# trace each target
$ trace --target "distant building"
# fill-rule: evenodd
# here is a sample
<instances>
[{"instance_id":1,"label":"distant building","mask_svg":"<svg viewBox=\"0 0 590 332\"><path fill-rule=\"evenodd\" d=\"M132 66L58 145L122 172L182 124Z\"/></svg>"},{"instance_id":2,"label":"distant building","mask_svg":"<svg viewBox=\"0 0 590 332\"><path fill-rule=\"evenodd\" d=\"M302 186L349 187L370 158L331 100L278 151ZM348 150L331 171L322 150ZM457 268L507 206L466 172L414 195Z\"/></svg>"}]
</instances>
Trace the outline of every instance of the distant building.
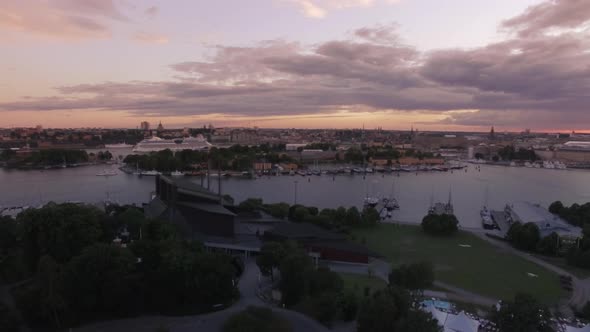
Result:
<instances>
[{"instance_id":1,"label":"distant building","mask_svg":"<svg viewBox=\"0 0 590 332\"><path fill-rule=\"evenodd\" d=\"M149 131L150 129L150 123L146 121L142 121L140 125L140 129L143 131Z\"/></svg>"},{"instance_id":2,"label":"distant building","mask_svg":"<svg viewBox=\"0 0 590 332\"><path fill-rule=\"evenodd\" d=\"M554 232L557 233L562 240L566 240L575 241L582 237L582 230L579 228L571 225L559 217L551 213L546 209L537 204L533 204L528 202L516 202L506 205L505 212L511 222L519 222L523 224L528 223L535 223L539 229L541 237L547 236Z\"/></svg>"},{"instance_id":3,"label":"distant building","mask_svg":"<svg viewBox=\"0 0 590 332\"><path fill-rule=\"evenodd\" d=\"M164 128L161 122L160 122L157 128L157 131L160 132L164 130Z\"/></svg>"}]
</instances>

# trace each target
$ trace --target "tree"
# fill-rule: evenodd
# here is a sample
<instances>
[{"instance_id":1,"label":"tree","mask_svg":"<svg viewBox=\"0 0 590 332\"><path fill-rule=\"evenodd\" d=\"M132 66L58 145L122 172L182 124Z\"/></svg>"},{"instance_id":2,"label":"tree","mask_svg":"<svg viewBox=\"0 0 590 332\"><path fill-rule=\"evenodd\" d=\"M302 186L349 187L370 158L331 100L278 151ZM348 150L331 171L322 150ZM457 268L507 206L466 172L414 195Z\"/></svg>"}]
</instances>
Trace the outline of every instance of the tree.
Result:
<instances>
[{"instance_id":1,"label":"tree","mask_svg":"<svg viewBox=\"0 0 590 332\"><path fill-rule=\"evenodd\" d=\"M268 213L275 218L284 219L288 217L290 205L286 203L277 203L275 204L269 204L265 205L265 208Z\"/></svg>"},{"instance_id":2,"label":"tree","mask_svg":"<svg viewBox=\"0 0 590 332\"><path fill-rule=\"evenodd\" d=\"M7 332L17 332L21 331L20 327L20 323L17 314L11 308L4 304L5 303L0 302L0 331Z\"/></svg>"},{"instance_id":3,"label":"tree","mask_svg":"<svg viewBox=\"0 0 590 332\"><path fill-rule=\"evenodd\" d=\"M324 267L321 267L311 273L309 279L308 290L307 291L309 295L313 297L317 296L322 293L327 293L336 294L341 292L343 288L343 282L341 278L337 273L332 271L328 268Z\"/></svg>"},{"instance_id":4,"label":"tree","mask_svg":"<svg viewBox=\"0 0 590 332\"><path fill-rule=\"evenodd\" d=\"M428 262L421 262L408 265L404 264L392 270L389 275L389 283L391 284L411 290L423 290L431 287L434 281L434 271L432 263Z\"/></svg>"},{"instance_id":5,"label":"tree","mask_svg":"<svg viewBox=\"0 0 590 332\"><path fill-rule=\"evenodd\" d=\"M263 206L263 200L260 198L249 198L239 204L238 207L242 210L251 212L262 208Z\"/></svg>"},{"instance_id":6,"label":"tree","mask_svg":"<svg viewBox=\"0 0 590 332\"><path fill-rule=\"evenodd\" d=\"M439 326L439 322L429 313L419 310L413 309L408 312L407 316L403 317L397 322L395 331L406 332L404 331L421 332L442 332L443 328Z\"/></svg>"},{"instance_id":7,"label":"tree","mask_svg":"<svg viewBox=\"0 0 590 332\"><path fill-rule=\"evenodd\" d=\"M142 301L135 273L136 257L127 249L107 244L98 244L86 248L81 254L70 261L66 266L64 274L65 296L68 304L82 319L99 317L105 315L119 317L139 312L138 307Z\"/></svg>"},{"instance_id":8,"label":"tree","mask_svg":"<svg viewBox=\"0 0 590 332\"><path fill-rule=\"evenodd\" d=\"M353 206L348 209L344 220L345 225L350 226L357 226L361 224L362 222L362 218L357 208Z\"/></svg>"},{"instance_id":9,"label":"tree","mask_svg":"<svg viewBox=\"0 0 590 332\"><path fill-rule=\"evenodd\" d=\"M563 210L564 210L564 206L562 202L560 201L555 201L550 205L548 211L554 214L560 215Z\"/></svg>"},{"instance_id":10,"label":"tree","mask_svg":"<svg viewBox=\"0 0 590 332\"><path fill-rule=\"evenodd\" d=\"M357 320L357 332L395 332L398 321L407 315L410 308L411 299L408 292L402 289L394 287L390 287L378 291L364 301L359 312Z\"/></svg>"},{"instance_id":11,"label":"tree","mask_svg":"<svg viewBox=\"0 0 590 332\"><path fill-rule=\"evenodd\" d=\"M544 255L553 256L557 255L559 247L559 235L553 231L551 234L545 237L538 242L537 246L536 251Z\"/></svg>"},{"instance_id":12,"label":"tree","mask_svg":"<svg viewBox=\"0 0 590 332\"><path fill-rule=\"evenodd\" d=\"M458 229L458 222L457 218L453 215L449 214L435 215L437 214L429 214L424 217L421 224L423 231L431 235L449 236L455 233Z\"/></svg>"},{"instance_id":13,"label":"tree","mask_svg":"<svg viewBox=\"0 0 590 332\"><path fill-rule=\"evenodd\" d=\"M507 234L507 238L511 244L515 247L519 249L528 251L532 251L536 250L538 243L540 239L540 233L538 227L535 223L530 222L523 225L517 221L516 223L512 224Z\"/></svg>"},{"instance_id":14,"label":"tree","mask_svg":"<svg viewBox=\"0 0 590 332\"><path fill-rule=\"evenodd\" d=\"M351 321L355 319L358 311L358 301L355 294L350 291L346 291L341 293L338 299L338 306L340 310L342 320L347 321L345 322Z\"/></svg>"},{"instance_id":15,"label":"tree","mask_svg":"<svg viewBox=\"0 0 590 332\"><path fill-rule=\"evenodd\" d=\"M279 285L282 295L282 301L288 306L294 305L304 298L304 297L307 292L309 279L308 278L313 268L313 264L310 257L303 250L294 250L288 253L282 260L279 267L281 278Z\"/></svg>"},{"instance_id":16,"label":"tree","mask_svg":"<svg viewBox=\"0 0 590 332\"><path fill-rule=\"evenodd\" d=\"M368 207L363 210L362 217L362 225L365 226L373 226L377 224L379 222L380 218L379 212L374 208L373 208Z\"/></svg>"},{"instance_id":17,"label":"tree","mask_svg":"<svg viewBox=\"0 0 590 332\"><path fill-rule=\"evenodd\" d=\"M256 262L262 274L268 276L269 274L274 282L274 276L273 269L278 268L282 259L286 254L285 249L281 243L275 242L267 242L262 246L259 254L256 259Z\"/></svg>"},{"instance_id":18,"label":"tree","mask_svg":"<svg viewBox=\"0 0 590 332\"><path fill-rule=\"evenodd\" d=\"M38 271L35 282L39 288L39 299L41 310L40 314L50 320L51 320L54 325L59 328L62 326L62 318L66 311L67 305L64 295L64 289L66 286L63 281L63 277L62 266L57 263L51 256L45 255L39 260Z\"/></svg>"},{"instance_id":19,"label":"tree","mask_svg":"<svg viewBox=\"0 0 590 332\"><path fill-rule=\"evenodd\" d=\"M527 294L517 294L513 301L504 301L500 310L494 313L492 318L499 328L500 332L526 331L545 332L552 332L551 323L551 313L546 307L542 305L534 298Z\"/></svg>"},{"instance_id":20,"label":"tree","mask_svg":"<svg viewBox=\"0 0 590 332\"><path fill-rule=\"evenodd\" d=\"M260 307L249 306L244 310L231 316L223 325L223 332L291 332L292 329L288 321L287 321L273 313L271 309Z\"/></svg>"},{"instance_id":21,"label":"tree","mask_svg":"<svg viewBox=\"0 0 590 332\"><path fill-rule=\"evenodd\" d=\"M89 206L65 203L61 204L50 203L39 209L29 209L20 214L17 218L17 222L22 226L20 235L22 239L25 262L31 271L35 271L39 258L43 255L47 254L51 256L59 263L66 263L73 257L81 253L84 248L98 242L102 236L101 221L105 216L99 209Z\"/></svg>"}]
</instances>

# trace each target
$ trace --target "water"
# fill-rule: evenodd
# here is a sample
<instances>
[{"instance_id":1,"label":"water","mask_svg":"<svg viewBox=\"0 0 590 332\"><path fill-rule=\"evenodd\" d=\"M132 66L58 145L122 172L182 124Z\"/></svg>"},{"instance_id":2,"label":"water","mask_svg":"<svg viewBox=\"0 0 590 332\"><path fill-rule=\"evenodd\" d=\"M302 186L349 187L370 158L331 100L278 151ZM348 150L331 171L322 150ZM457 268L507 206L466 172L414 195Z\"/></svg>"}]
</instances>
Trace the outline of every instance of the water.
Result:
<instances>
[{"instance_id":1,"label":"water","mask_svg":"<svg viewBox=\"0 0 590 332\"><path fill-rule=\"evenodd\" d=\"M480 227L479 210L485 201L486 191L488 187L488 206L493 209L502 209L506 203L525 200L547 206L555 200L560 200L566 204L590 202L590 172L581 170L555 170L490 166L482 165L480 173L471 165L467 172L460 171L437 173L403 173L398 176L387 174L376 174L364 176L339 175L334 178L328 175L307 177L295 176L264 177L254 180L235 178L222 178L222 193L231 195L238 202L250 197L258 197L269 203L284 201L292 205L295 200L295 187L297 187L297 203L320 207L356 206L360 208L366 195L377 196L389 196L393 189L401 207L394 215L394 219L407 222L419 222L426 213L432 196L435 202L440 201L446 202L451 190L455 213L463 227ZM154 189L154 177L140 177L122 173L116 176L106 177L95 176L106 166L90 166L78 168L37 171L0 170L0 206L36 205L50 201L62 202L67 200L97 202L108 198L123 203L145 203ZM217 190L217 181L212 177L211 190ZM200 183L200 178L192 178L194 182Z\"/></svg>"}]
</instances>

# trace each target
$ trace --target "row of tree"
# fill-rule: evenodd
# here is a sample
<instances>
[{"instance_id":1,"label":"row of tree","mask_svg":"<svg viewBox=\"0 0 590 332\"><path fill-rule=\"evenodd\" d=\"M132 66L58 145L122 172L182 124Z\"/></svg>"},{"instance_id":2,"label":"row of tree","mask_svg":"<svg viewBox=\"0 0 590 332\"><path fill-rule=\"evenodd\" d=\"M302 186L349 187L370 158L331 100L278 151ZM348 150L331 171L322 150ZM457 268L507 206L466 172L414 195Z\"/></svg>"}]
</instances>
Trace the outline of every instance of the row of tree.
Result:
<instances>
[{"instance_id":1,"label":"row of tree","mask_svg":"<svg viewBox=\"0 0 590 332\"><path fill-rule=\"evenodd\" d=\"M368 227L376 225L380 218L379 213L373 208L366 208L361 212L354 206L347 209L343 207L334 209L330 208L320 209L316 207L305 206L299 204L291 205L284 203L265 204L261 198L250 198L238 204L238 208L242 211L247 211L252 212L257 210L261 210L266 212L277 218L283 219L286 218L293 222L301 222L310 223L323 228L331 230L344 231L351 227Z\"/></svg>"},{"instance_id":2,"label":"row of tree","mask_svg":"<svg viewBox=\"0 0 590 332\"><path fill-rule=\"evenodd\" d=\"M502 160L509 161L515 160L528 161L534 161L538 159L534 151L535 150L521 148L517 149L512 145L507 145L498 151L498 155Z\"/></svg>"},{"instance_id":3,"label":"row of tree","mask_svg":"<svg viewBox=\"0 0 590 332\"><path fill-rule=\"evenodd\" d=\"M561 201L554 201L549 207L549 211L554 214L559 215L563 219L569 223L575 226L584 228L586 225L590 225L590 202L581 205L576 203L572 204L570 207L564 206Z\"/></svg>"},{"instance_id":4,"label":"row of tree","mask_svg":"<svg viewBox=\"0 0 590 332\"><path fill-rule=\"evenodd\" d=\"M212 310L214 304L230 304L238 295L235 285L236 265L229 255L204 252L201 243L182 240L173 226L167 222L144 219L141 211L134 207L116 208L105 213L91 206L72 204L55 204L51 203L39 209L28 209L15 219L2 220L1 226L15 236L12 240L2 237L0 252L12 259L1 261L3 274L14 278L14 270L20 270L16 279L27 280L13 291L17 305L28 325L35 327L51 327L59 329L94 320L136 315L145 313L178 314L198 313ZM127 245L123 246L114 240L120 236L126 238Z\"/></svg>"},{"instance_id":5,"label":"row of tree","mask_svg":"<svg viewBox=\"0 0 590 332\"><path fill-rule=\"evenodd\" d=\"M237 145L226 148L212 148L208 151L182 150L174 153L170 150L166 150L139 155L128 155L123 161L131 167L136 167L146 170L156 170L164 172L170 172L176 170L189 170L207 168L207 165L214 169L219 168L223 170L247 171L252 169L254 163L258 161L275 164L282 163L296 163L296 161L285 154L278 151L279 147L266 145L256 146L252 147Z\"/></svg>"}]
</instances>

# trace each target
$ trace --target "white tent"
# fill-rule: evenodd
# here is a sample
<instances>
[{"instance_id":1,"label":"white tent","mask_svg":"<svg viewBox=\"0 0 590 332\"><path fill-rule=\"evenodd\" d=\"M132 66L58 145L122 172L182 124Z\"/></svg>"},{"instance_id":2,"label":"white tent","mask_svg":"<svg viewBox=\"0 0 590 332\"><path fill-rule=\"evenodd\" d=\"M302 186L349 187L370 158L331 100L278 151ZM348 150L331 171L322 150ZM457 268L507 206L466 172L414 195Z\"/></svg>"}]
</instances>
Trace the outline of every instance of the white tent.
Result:
<instances>
[{"instance_id":1,"label":"white tent","mask_svg":"<svg viewBox=\"0 0 590 332\"><path fill-rule=\"evenodd\" d=\"M580 328L579 328L571 326L566 326L566 332L590 332L590 324Z\"/></svg>"},{"instance_id":2,"label":"white tent","mask_svg":"<svg viewBox=\"0 0 590 332\"><path fill-rule=\"evenodd\" d=\"M470 318L463 312L456 315L449 314L445 323L444 326L445 331L462 332L478 332L479 322Z\"/></svg>"},{"instance_id":3,"label":"white tent","mask_svg":"<svg viewBox=\"0 0 590 332\"><path fill-rule=\"evenodd\" d=\"M433 318L435 318L440 326L444 326L447 319L448 315L447 313L439 310L432 305L429 305L424 308L424 311L428 312L432 314Z\"/></svg>"}]
</instances>

